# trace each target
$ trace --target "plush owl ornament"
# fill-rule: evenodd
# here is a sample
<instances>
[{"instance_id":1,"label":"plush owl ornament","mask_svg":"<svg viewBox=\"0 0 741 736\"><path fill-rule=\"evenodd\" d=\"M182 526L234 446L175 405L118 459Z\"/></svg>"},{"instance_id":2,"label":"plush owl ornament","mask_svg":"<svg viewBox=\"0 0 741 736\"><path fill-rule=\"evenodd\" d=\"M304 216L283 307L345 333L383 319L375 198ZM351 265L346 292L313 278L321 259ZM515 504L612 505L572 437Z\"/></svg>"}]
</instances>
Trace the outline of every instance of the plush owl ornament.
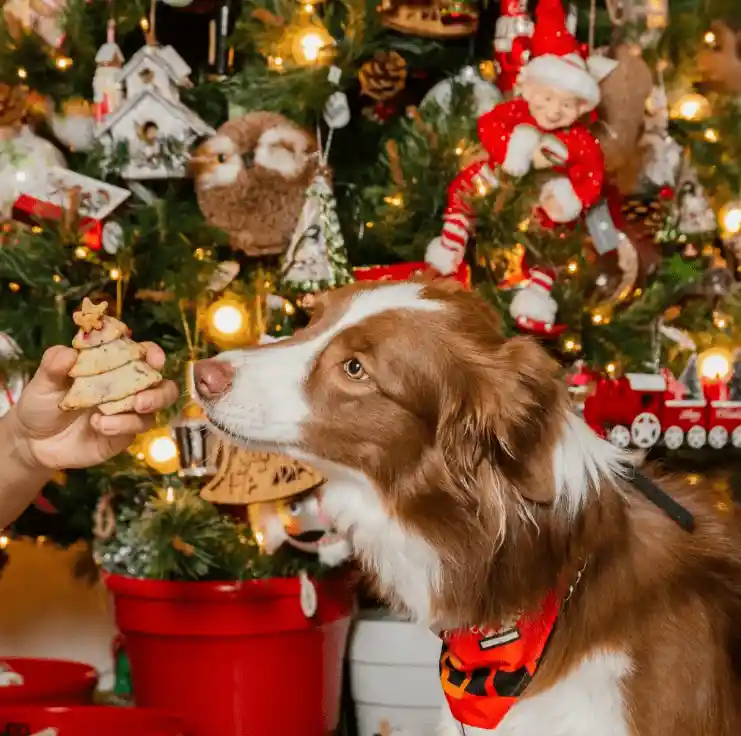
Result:
<instances>
[{"instance_id":1,"label":"plush owl ornament","mask_svg":"<svg viewBox=\"0 0 741 736\"><path fill-rule=\"evenodd\" d=\"M228 233L231 246L251 256L278 255L286 250L302 209L306 191L320 164L315 137L282 115L269 112L252 112L226 123L218 129L217 133L198 147L191 159L199 205L206 219L214 226Z\"/></svg>"}]
</instances>

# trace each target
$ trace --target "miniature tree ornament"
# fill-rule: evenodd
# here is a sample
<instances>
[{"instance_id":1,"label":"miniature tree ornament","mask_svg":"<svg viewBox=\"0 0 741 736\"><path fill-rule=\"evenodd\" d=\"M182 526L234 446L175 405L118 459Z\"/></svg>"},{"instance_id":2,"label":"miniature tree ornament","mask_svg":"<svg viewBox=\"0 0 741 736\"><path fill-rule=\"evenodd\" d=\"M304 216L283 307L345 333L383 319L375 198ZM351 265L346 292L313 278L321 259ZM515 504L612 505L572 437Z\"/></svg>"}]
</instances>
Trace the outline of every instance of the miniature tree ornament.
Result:
<instances>
[{"instance_id":1,"label":"miniature tree ornament","mask_svg":"<svg viewBox=\"0 0 741 736\"><path fill-rule=\"evenodd\" d=\"M80 328L73 341L73 346L78 352L78 359L68 375L75 381L60 405L61 410L70 411L96 407L102 414L117 414L133 410L136 394L161 382L162 375L145 362L145 348L128 338L129 330L124 323L105 314L108 305L105 301L95 305L89 298L84 298L81 309L73 315L74 323Z\"/></svg>"}]
</instances>

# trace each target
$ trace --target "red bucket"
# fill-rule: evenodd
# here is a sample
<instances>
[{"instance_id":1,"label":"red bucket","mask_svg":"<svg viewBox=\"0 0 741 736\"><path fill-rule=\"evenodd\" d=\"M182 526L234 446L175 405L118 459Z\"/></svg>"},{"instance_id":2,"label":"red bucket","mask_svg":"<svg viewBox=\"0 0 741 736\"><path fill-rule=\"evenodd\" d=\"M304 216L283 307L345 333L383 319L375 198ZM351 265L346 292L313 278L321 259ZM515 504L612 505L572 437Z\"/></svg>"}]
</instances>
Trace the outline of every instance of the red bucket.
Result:
<instances>
[{"instance_id":1,"label":"red bucket","mask_svg":"<svg viewBox=\"0 0 741 736\"><path fill-rule=\"evenodd\" d=\"M0 658L0 666L5 665L23 678L23 684L0 687L0 707L13 705L56 706L67 706L91 704L98 677L94 668L86 664L61 660L46 659L14 658Z\"/></svg>"},{"instance_id":2,"label":"red bucket","mask_svg":"<svg viewBox=\"0 0 741 736\"><path fill-rule=\"evenodd\" d=\"M50 708L6 708L0 706L0 733L12 736L31 736L49 728L56 728L59 736L191 736L180 719L167 713L138 708L94 707Z\"/></svg>"},{"instance_id":3,"label":"red bucket","mask_svg":"<svg viewBox=\"0 0 741 736\"><path fill-rule=\"evenodd\" d=\"M324 736L338 728L343 660L354 599L353 590L346 576L334 576L315 583L318 605L315 617L307 620L300 607L298 578L286 578L241 582L176 582L143 580L107 575L105 580L114 597L116 619L131 666L134 695L138 706L155 707L182 714L193 727L193 736L275 736L280 733L295 736Z\"/></svg>"}]
</instances>

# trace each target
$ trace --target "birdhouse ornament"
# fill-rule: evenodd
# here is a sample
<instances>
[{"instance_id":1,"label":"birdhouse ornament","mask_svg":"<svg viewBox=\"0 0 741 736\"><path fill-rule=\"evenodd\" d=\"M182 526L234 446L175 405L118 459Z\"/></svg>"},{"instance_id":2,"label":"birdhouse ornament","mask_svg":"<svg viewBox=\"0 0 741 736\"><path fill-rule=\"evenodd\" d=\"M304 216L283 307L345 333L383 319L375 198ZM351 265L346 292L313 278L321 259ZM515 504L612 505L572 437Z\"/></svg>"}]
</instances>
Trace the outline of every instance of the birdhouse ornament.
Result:
<instances>
[{"instance_id":1,"label":"birdhouse ornament","mask_svg":"<svg viewBox=\"0 0 741 736\"><path fill-rule=\"evenodd\" d=\"M539 0L531 45L533 58L522 68L519 77L520 97L499 104L493 110L478 119L478 136L487 156L463 169L449 187L443 233L428 246L426 261L443 274L453 273L462 261L466 244L475 227L470 199L477 191L477 181L483 177L495 188L499 169L512 177L521 177L533 170L549 171L552 175L541 188L536 213L539 222L546 227L570 223L578 219L600 200L605 177L604 159L599 142L580 119L596 109L601 99L599 84L616 66L613 60L597 56L587 56L568 29L566 16L560 0Z\"/></svg>"},{"instance_id":2,"label":"birdhouse ornament","mask_svg":"<svg viewBox=\"0 0 741 736\"><path fill-rule=\"evenodd\" d=\"M510 313L519 329L526 332L542 337L551 338L557 337L566 329L566 325L556 323L558 305L552 294L553 287L555 280L555 272L550 269L540 266L531 268L529 279L516 294L510 306Z\"/></svg>"}]
</instances>

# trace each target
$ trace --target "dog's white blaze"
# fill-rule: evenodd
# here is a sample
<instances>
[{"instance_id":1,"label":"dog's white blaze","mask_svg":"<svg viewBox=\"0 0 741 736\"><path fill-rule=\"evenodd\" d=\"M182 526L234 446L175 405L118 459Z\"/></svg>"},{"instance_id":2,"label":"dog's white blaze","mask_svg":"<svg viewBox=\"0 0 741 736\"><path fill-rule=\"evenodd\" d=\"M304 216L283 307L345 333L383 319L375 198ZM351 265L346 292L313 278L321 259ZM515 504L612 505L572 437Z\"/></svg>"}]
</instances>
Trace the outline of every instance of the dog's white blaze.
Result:
<instances>
[{"instance_id":1,"label":"dog's white blaze","mask_svg":"<svg viewBox=\"0 0 741 736\"><path fill-rule=\"evenodd\" d=\"M304 342L277 343L265 348L221 353L217 358L231 363L236 369L231 391L208 410L209 416L235 434L252 440L280 444L291 444L301 440L304 424L312 417L312 409L305 391L305 383L316 360L332 339L346 329L384 312L397 310L438 311L444 307L440 302L421 298L422 284L402 283L357 293L342 316L318 335Z\"/></svg>"},{"instance_id":2,"label":"dog's white blaze","mask_svg":"<svg viewBox=\"0 0 741 736\"><path fill-rule=\"evenodd\" d=\"M561 437L554 450L553 461L555 487L557 503L565 508L571 517L576 515L586 502L590 489L599 490L600 480L608 479L625 474L630 460L629 454L617 448L607 441L599 437L580 417L570 413L565 418Z\"/></svg>"},{"instance_id":3,"label":"dog's white blaze","mask_svg":"<svg viewBox=\"0 0 741 736\"><path fill-rule=\"evenodd\" d=\"M623 653L605 653L593 655L579 664L577 668L546 691L532 697L523 697L509 712L496 729L490 730L467 726L463 728L453 718L448 708L444 707L443 717L438 736L552 736L630 736L629 720L625 705L622 684L623 678L630 674L632 667L631 659Z\"/></svg>"}]
</instances>

